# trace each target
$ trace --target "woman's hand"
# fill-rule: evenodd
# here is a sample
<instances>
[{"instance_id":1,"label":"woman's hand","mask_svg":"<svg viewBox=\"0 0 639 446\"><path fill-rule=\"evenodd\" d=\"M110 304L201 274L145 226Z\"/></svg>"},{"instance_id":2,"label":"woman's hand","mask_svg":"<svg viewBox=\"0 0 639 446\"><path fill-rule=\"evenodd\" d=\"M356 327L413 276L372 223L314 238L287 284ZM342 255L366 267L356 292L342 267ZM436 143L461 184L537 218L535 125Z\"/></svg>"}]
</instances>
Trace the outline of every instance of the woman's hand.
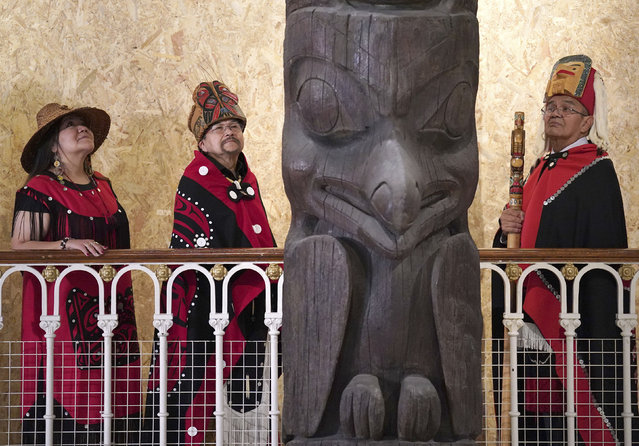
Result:
<instances>
[{"instance_id":1,"label":"woman's hand","mask_svg":"<svg viewBox=\"0 0 639 446\"><path fill-rule=\"evenodd\" d=\"M509 209L505 209L502 213L499 220L501 229L503 233L507 234L512 233L520 233L522 228L525 213L520 210Z\"/></svg>"},{"instance_id":2,"label":"woman's hand","mask_svg":"<svg viewBox=\"0 0 639 446\"><path fill-rule=\"evenodd\" d=\"M73 249L81 251L87 256L101 256L108 249L96 241L91 239L74 239L70 238L63 240L52 241L32 240L33 234L42 234L41 237L48 233L50 225L50 214L44 213L40 219L34 218L31 212L25 211L19 211L14 220L14 228L11 240L11 248L15 250L63 249L69 250ZM36 225L32 229L32 221Z\"/></svg>"},{"instance_id":3,"label":"woman's hand","mask_svg":"<svg viewBox=\"0 0 639 446\"><path fill-rule=\"evenodd\" d=\"M103 254L107 249L107 247L99 243L94 240L88 239L75 239L69 238L66 243L65 249L67 250L74 249L82 251L86 256L99 256Z\"/></svg>"}]
</instances>

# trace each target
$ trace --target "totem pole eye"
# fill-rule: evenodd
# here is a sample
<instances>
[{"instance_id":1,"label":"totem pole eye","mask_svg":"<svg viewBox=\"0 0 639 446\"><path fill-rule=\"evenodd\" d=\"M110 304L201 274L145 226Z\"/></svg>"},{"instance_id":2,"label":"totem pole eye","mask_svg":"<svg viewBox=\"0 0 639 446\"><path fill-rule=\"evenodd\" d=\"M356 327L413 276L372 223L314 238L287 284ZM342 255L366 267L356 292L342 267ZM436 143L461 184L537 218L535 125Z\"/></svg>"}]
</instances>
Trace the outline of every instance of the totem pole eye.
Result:
<instances>
[{"instance_id":1,"label":"totem pole eye","mask_svg":"<svg viewBox=\"0 0 639 446\"><path fill-rule=\"evenodd\" d=\"M434 143L433 146L445 149L455 149L455 143L466 138L463 138L474 128L471 124L474 111L473 87L467 82L459 82L454 87L450 93L441 103L437 108L432 115L428 116L425 122L418 131L420 138Z\"/></svg>"},{"instance_id":2,"label":"totem pole eye","mask_svg":"<svg viewBox=\"0 0 639 446\"><path fill-rule=\"evenodd\" d=\"M292 69L293 88L291 92L295 100L296 110L309 134L316 139L335 140L342 140L356 137L368 130L372 117L370 98L364 93L360 82L339 68L327 62L313 61L299 61ZM312 74L321 72L321 76Z\"/></svg>"},{"instance_id":3,"label":"totem pole eye","mask_svg":"<svg viewBox=\"0 0 639 446\"><path fill-rule=\"evenodd\" d=\"M454 89L449 96L446 104L444 124L448 133L454 137L460 137L468 128L468 123L474 112L473 101L474 94L470 84L463 82L456 85Z\"/></svg>"},{"instance_id":4,"label":"totem pole eye","mask_svg":"<svg viewBox=\"0 0 639 446\"><path fill-rule=\"evenodd\" d=\"M308 80L301 85L297 98L297 102L299 106L301 114L307 126L318 134L326 134L334 130L340 115L340 111L339 102L335 90L326 82L320 79L313 78Z\"/></svg>"}]
</instances>

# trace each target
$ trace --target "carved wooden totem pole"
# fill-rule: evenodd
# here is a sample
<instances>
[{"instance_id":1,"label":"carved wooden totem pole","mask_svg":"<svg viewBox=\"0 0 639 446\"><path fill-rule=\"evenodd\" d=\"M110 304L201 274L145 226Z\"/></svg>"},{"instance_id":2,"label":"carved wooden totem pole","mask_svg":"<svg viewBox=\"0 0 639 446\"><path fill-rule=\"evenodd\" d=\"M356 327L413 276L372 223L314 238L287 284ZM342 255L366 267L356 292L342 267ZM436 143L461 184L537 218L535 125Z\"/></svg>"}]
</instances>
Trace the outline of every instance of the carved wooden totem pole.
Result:
<instances>
[{"instance_id":1,"label":"carved wooden totem pole","mask_svg":"<svg viewBox=\"0 0 639 446\"><path fill-rule=\"evenodd\" d=\"M292 208L292 223L285 247L286 272L283 341L284 381L283 437L290 445L396 445L408 442L417 445L472 445L481 428L482 408L480 360L482 325L480 306L478 253L468 231L467 210L473 198L479 172L474 110L478 79L478 29L475 0L288 0L284 64L286 116L283 135L283 166L285 186Z\"/></svg>"}]
</instances>

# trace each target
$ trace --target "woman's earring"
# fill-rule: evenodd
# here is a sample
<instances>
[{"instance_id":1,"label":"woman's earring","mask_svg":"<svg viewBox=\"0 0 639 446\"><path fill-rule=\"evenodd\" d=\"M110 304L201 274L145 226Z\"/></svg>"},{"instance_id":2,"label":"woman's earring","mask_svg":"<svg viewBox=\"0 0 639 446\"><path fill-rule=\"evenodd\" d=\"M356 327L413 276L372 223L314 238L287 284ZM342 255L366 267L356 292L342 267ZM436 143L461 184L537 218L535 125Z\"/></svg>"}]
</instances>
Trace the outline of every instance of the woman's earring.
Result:
<instances>
[{"instance_id":1,"label":"woman's earring","mask_svg":"<svg viewBox=\"0 0 639 446\"><path fill-rule=\"evenodd\" d=\"M64 178L63 176L64 172L62 164L60 160L57 152L55 152L54 155L53 168L53 172L56 176L59 182L63 184L64 182Z\"/></svg>"}]
</instances>

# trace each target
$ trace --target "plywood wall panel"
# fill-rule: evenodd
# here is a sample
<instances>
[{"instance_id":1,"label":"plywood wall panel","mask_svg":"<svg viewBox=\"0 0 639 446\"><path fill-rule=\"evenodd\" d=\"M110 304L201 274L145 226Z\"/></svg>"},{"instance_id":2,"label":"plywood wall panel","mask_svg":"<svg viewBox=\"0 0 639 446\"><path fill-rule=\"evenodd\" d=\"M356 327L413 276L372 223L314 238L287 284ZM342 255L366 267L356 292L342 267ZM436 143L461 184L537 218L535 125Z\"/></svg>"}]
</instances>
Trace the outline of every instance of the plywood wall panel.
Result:
<instances>
[{"instance_id":1,"label":"plywood wall panel","mask_svg":"<svg viewBox=\"0 0 639 446\"><path fill-rule=\"evenodd\" d=\"M284 26L284 2L250 1L188 1L120 0L106 3L67 1L15 2L0 9L0 35L4 41L0 53L0 74L4 81L0 87L0 138L4 173L0 181L2 190L0 220L10 222L14 191L26 179L18 164L22 148L35 129L35 112L47 102L101 106L110 113L113 123L108 139L94 157L94 167L110 177L121 200L131 218L132 244L134 248L167 247L171 226L173 197L181 172L192 156L196 144L186 125L193 88L202 80L222 79L240 98L240 103L248 119L245 150L252 168L258 176L277 241L282 244L288 228L289 211L281 183L280 156L283 101L281 54ZM8 249L9 229L0 233L0 249Z\"/></svg>"},{"instance_id":2,"label":"plywood wall panel","mask_svg":"<svg viewBox=\"0 0 639 446\"><path fill-rule=\"evenodd\" d=\"M45 103L54 101L74 105L91 105L106 108L113 120L110 136L94 158L95 167L112 179L117 194L130 215L133 247L138 249L167 247L171 228L173 197L181 173L191 158L196 145L186 126L193 88L201 80L221 79L240 96L240 104L248 118L245 153L260 182L265 206L278 243L283 246L291 215L281 181L281 130L284 116L283 99L282 50L285 22L285 2L268 0L114 0L106 2L60 0L7 1L0 4L0 222L0 249L8 250L14 193L27 177L18 164L22 148L35 129L35 113ZM469 218L472 233L479 247L489 247L508 192L509 139L515 110L526 112L527 148L526 164L530 167L539 148L541 100L547 77L555 60L567 54L587 53L601 72L608 88L612 157L619 174L626 207L630 246L639 247L639 191L633 186L639 181L637 165L639 139L638 116L639 9L635 0L575 0L567 3L550 0L479 0L478 16L480 27L480 82L476 110L480 160L480 180ZM147 294L141 291L135 295L139 313L149 314ZM12 305L9 310L18 318L20 309Z\"/></svg>"},{"instance_id":3,"label":"plywood wall panel","mask_svg":"<svg viewBox=\"0 0 639 446\"><path fill-rule=\"evenodd\" d=\"M639 76L636 68L639 62L639 9L635 0L581 0L566 2L547 0L480 0L478 14L481 44L480 55L480 86L477 99L477 122L480 158L480 179L477 193L470 211L471 230L479 247L489 247L497 227L497 219L508 198L510 135L515 110L526 112L526 169L532 165L542 146L540 109L547 80L554 62L564 56L572 54L585 54L593 58L593 65L603 76L608 93L609 126L611 146L610 153L619 176L625 204L630 248L639 246L639 192L634 186L638 180L637 164L639 133L636 118L639 105Z\"/></svg>"}]
</instances>

